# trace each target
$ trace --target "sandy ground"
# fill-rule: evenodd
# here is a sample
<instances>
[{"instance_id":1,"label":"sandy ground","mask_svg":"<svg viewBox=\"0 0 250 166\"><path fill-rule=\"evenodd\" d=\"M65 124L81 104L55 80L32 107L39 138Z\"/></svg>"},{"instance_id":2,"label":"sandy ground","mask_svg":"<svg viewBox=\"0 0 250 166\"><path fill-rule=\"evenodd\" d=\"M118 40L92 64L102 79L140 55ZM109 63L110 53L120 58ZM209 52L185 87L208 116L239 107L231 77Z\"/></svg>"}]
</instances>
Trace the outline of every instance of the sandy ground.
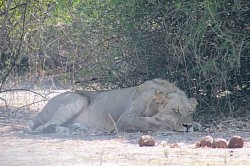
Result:
<instances>
[{"instance_id":1,"label":"sandy ground","mask_svg":"<svg viewBox=\"0 0 250 166\"><path fill-rule=\"evenodd\" d=\"M38 95L28 92L8 92L8 94L0 94L0 97L5 99L9 107L9 111L5 108L5 102L1 99L0 108L0 165L9 166L21 165L24 166L34 165L38 166L43 165L63 166L74 165L105 165L103 166L115 165L198 165L210 166L217 165L250 165L250 142L249 144L250 133L248 127L241 130L230 129L223 129L210 131L208 130L200 132L186 133L167 132L161 133L152 133L153 138L157 141L157 145L152 147L139 147L138 141L142 133L120 133L115 135L100 133L87 134L63 135L49 134L51 135L32 135L22 132L26 125L37 113L46 102L38 102L45 99ZM222 149L200 148L195 148L196 142L207 135L211 135L216 138L221 137L227 140L233 135L239 135L244 138L245 143L243 149ZM177 142L178 147L172 149L170 145ZM37 103L24 107L20 107L30 103ZM52 97L56 93L52 93L48 98Z\"/></svg>"}]
</instances>

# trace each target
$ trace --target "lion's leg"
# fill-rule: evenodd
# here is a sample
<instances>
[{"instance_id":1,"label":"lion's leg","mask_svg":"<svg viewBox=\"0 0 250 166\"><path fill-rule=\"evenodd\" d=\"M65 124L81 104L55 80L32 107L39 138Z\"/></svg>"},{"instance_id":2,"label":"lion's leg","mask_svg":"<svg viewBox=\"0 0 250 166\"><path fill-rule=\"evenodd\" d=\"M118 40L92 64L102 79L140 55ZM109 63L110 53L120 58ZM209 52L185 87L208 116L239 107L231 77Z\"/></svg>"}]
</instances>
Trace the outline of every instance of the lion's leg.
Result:
<instances>
[{"instance_id":1,"label":"lion's leg","mask_svg":"<svg viewBox=\"0 0 250 166\"><path fill-rule=\"evenodd\" d=\"M33 131L35 129L39 126L43 124L42 121L41 117L40 116L36 116L32 122L30 122L25 130L25 131L30 132L28 131Z\"/></svg>"},{"instance_id":2,"label":"lion's leg","mask_svg":"<svg viewBox=\"0 0 250 166\"><path fill-rule=\"evenodd\" d=\"M81 96L77 94L71 94L71 97L66 99L69 99L63 103L62 104L53 115L51 119L44 124L40 126L33 131L36 133L41 133L39 132L46 133L51 133L55 131L57 126L60 126L64 124L70 120L74 119L76 117L87 107L89 103L89 99L87 97Z\"/></svg>"},{"instance_id":3,"label":"lion's leg","mask_svg":"<svg viewBox=\"0 0 250 166\"><path fill-rule=\"evenodd\" d=\"M133 103L133 105L128 108L119 118L117 121L117 125L116 123L118 129L124 131L146 131L144 132L151 131L158 131L158 130L163 128L165 129L170 128L170 125L168 124L163 123L159 121L154 117L145 117L145 112L146 108L145 105L145 101L141 101L141 100Z\"/></svg>"},{"instance_id":4,"label":"lion's leg","mask_svg":"<svg viewBox=\"0 0 250 166\"><path fill-rule=\"evenodd\" d=\"M123 115L118 119L117 124L118 129L124 131L156 131L160 129L162 125L162 124L154 119L155 118L149 117L138 117L138 115L134 115L136 114L132 115Z\"/></svg>"}]
</instances>

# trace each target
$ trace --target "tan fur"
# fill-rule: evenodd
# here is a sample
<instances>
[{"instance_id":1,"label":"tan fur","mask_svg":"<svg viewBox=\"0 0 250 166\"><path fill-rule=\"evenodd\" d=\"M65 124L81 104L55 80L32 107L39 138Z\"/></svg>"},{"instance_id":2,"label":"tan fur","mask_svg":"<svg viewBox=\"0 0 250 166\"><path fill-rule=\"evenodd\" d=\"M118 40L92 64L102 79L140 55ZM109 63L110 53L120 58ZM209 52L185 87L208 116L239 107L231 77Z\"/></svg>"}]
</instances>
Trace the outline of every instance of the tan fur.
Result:
<instances>
[{"instance_id":1,"label":"tan fur","mask_svg":"<svg viewBox=\"0 0 250 166\"><path fill-rule=\"evenodd\" d=\"M50 125L58 126L76 123L81 124L89 128L100 129L114 130L115 126L121 131L152 131L165 130L185 131L193 125L192 114L196 108L197 102L195 98L187 98L184 92L180 90L173 84L167 81L160 79L153 79L155 80L147 81L139 86L115 90L105 91L94 91L96 92L81 91L69 92L63 93L51 99L30 125L29 128L31 131L42 132Z\"/></svg>"}]
</instances>

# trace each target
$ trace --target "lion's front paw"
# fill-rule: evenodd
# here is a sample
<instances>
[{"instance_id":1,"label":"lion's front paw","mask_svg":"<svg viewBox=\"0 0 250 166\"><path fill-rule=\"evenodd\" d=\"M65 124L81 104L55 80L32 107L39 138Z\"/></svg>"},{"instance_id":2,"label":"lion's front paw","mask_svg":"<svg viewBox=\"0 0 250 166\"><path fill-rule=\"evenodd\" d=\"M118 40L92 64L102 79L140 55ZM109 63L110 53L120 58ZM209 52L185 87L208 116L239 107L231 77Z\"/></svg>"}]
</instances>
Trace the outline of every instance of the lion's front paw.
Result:
<instances>
[{"instance_id":1,"label":"lion's front paw","mask_svg":"<svg viewBox=\"0 0 250 166\"><path fill-rule=\"evenodd\" d=\"M193 122L193 127L192 125L193 131L200 131L202 127L202 125L201 124L197 122Z\"/></svg>"},{"instance_id":2,"label":"lion's front paw","mask_svg":"<svg viewBox=\"0 0 250 166\"><path fill-rule=\"evenodd\" d=\"M85 132L89 129L86 125L76 122L72 124L71 129L72 131L77 132Z\"/></svg>"},{"instance_id":3,"label":"lion's front paw","mask_svg":"<svg viewBox=\"0 0 250 166\"><path fill-rule=\"evenodd\" d=\"M69 134L69 128L60 126L56 126L55 129L55 133L60 134Z\"/></svg>"}]
</instances>

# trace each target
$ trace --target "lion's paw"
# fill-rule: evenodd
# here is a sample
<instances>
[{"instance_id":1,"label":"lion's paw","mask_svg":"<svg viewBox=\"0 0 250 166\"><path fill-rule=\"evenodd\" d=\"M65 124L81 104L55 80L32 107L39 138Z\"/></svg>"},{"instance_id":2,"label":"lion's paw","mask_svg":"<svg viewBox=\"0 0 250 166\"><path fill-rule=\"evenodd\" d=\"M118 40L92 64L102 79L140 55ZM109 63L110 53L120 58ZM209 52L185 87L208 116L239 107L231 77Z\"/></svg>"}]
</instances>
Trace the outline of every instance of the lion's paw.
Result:
<instances>
[{"instance_id":1,"label":"lion's paw","mask_svg":"<svg viewBox=\"0 0 250 166\"><path fill-rule=\"evenodd\" d=\"M202 125L201 124L197 122L193 122L193 125L191 129L189 130L194 131L200 131L202 129Z\"/></svg>"},{"instance_id":2,"label":"lion's paw","mask_svg":"<svg viewBox=\"0 0 250 166\"><path fill-rule=\"evenodd\" d=\"M89 130L89 129L86 125L79 123L75 122L77 123L73 123L71 126L71 129L72 131L77 133L80 132L85 132Z\"/></svg>"},{"instance_id":3,"label":"lion's paw","mask_svg":"<svg viewBox=\"0 0 250 166\"><path fill-rule=\"evenodd\" d=\"M69 128L60 126L56 126L55 129L55 133L60 134L69 134Z\"/></svg>"}]
</instances>

